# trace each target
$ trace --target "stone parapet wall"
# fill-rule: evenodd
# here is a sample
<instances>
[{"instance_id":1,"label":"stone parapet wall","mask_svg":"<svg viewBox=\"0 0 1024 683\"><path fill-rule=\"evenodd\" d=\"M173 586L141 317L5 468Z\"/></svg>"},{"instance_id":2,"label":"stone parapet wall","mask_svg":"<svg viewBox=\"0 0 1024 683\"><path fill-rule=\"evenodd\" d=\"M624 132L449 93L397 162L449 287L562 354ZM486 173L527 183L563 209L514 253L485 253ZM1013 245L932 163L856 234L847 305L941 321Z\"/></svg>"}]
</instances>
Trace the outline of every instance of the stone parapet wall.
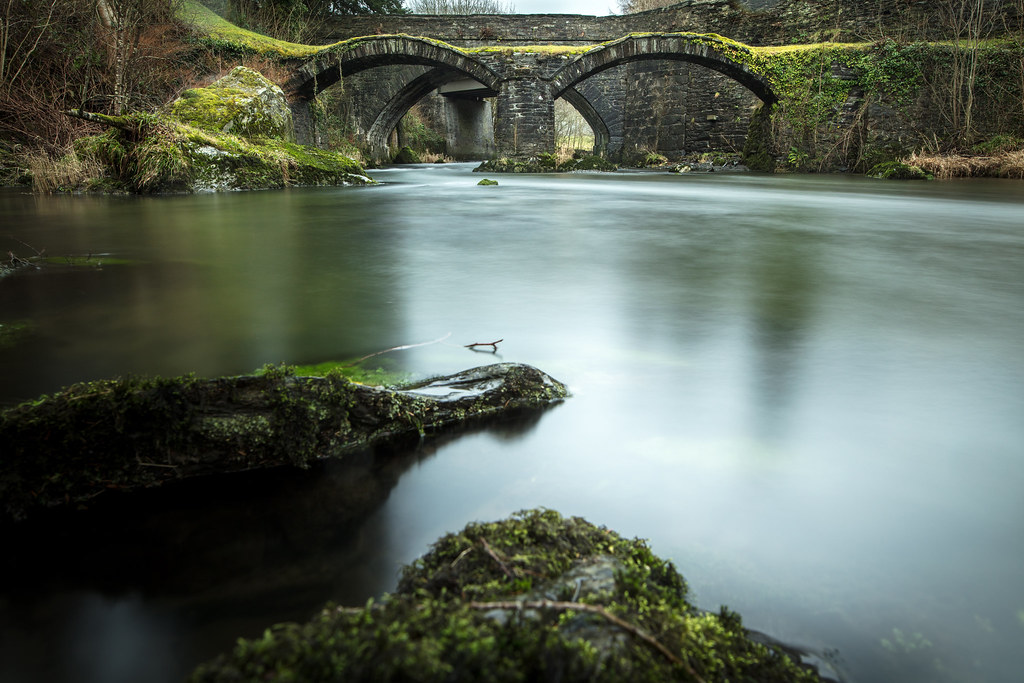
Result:
<instances>
[{"instance_id":1,"label":"stone parapet wall","mask_svg":"<svg viewBox=\"0 0 1024 683\"><path fill-rule=\"evenodd\" d=\"M327 22L318 40L327 43L359 36L393 33L427 36L461 46L549 44L582 45L609 41L631 33L684 31L716 33L754 45L818 42L822 40L851 41L873 40L886 36L914 39L939 39L949 37L933 2L910 0L717 0L686 0L666 8L628 15L594 16L563 14L524 14L452 16L404 15L344 16ZM1011 0L989 0L1003 8L1010 26L1020 19ZM1003 22L995 22L996 33L1003 29Z\"/></svg>"}]
</instances>

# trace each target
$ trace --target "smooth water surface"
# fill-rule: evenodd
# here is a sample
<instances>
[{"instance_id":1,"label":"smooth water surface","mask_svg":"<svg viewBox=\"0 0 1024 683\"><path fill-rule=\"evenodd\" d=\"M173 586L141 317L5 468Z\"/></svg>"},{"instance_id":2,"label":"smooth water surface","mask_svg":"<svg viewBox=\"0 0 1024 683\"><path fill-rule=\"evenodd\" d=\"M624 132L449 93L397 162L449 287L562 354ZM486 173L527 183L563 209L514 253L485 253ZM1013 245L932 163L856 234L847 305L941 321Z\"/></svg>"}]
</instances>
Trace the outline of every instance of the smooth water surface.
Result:
<instances>
[{"instance_id":1,"label":"smooth water surface","mask_svg":"<svg viewBox=\"0 0 1024 683\"><path fill-rule=\"evenodd\" d=\"M42 529L49 570L27 569L0 597L0 680L175 681L196 664L276 621L305 618L328 599L355 605L395 586L397 567L421 554L440 533L543 505L649 540L655 552L674 559L702 608L728 604L752 627L817 652L845 681L1018 681L1024 660L1024 183L995 181L894 183L844 177L731 175L681 176L641 173L499 176L499 187L479 187L469 165L401 167L372 173L383 186L156 198L30 197L9 189L0 193L0 246L17 254L93 255L103 266L53 266L0 279L0 324L27 326L0 350L0 399L13 403L76 381L126 374L236 374L270 363L353 358L398 345L444 340L381 357L418 377L499 361L530 362L569 384L574 397L537 417L426 442L407 454L372 494L381 500L370 516L352 523L333 514L334 502L365 488L332 465L285 481L244 480L227 493L198 489L183 507L180 495L133 527L117 510L87 513L74 533ZM499 340L497 354L469 351L464 344ZM60 555L72 534L82 546Z\"/></svg>"}]
</instances>

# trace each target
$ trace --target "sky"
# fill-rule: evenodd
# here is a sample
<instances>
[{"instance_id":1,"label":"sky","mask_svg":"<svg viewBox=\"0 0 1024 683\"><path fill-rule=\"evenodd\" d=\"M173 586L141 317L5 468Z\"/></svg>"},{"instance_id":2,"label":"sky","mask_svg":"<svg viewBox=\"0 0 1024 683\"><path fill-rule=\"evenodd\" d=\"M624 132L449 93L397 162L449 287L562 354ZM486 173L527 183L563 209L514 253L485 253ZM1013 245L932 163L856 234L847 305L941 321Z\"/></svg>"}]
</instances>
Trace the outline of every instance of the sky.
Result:
<instances>
[{"instance_id":1,"label":"sky","mask_svg":"<svg viewBox=\"0 0 1024 683\"><path fill-rule=\"evenodd\" d=\"M558 13L596 15L607 15L617 9L618 0L512 0L516 14L541 13Z\"/></svg>"}]
</instances>

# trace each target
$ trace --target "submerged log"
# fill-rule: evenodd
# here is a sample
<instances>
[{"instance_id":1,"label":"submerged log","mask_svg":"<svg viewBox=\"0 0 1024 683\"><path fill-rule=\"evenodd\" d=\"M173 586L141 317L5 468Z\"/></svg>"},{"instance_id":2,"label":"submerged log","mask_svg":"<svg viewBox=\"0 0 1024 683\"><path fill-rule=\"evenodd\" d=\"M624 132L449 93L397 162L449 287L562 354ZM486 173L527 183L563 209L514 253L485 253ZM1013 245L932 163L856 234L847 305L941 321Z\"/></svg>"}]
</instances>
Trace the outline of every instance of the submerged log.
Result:
<instances>
[{"instance_id":1,"label":"submerged log","mask_svg":"<svg viewBox=\"0 0 1024 683\"><path fill-rule=\"evenodd\" d=\"M284 366L263 374L225 378L117 379L75 385L0 413L0 494L8 516L19 520L35 509L69 503L83 503L109 490L133 490L198 476L282 465L305 466L320 458L337 457L395 436L427 432L516 409L536 409L568 396L565 385L531 366L506 363L481 367L397 391L357 384L340 376L296 377Z\"/></svg>"}]
</instances>

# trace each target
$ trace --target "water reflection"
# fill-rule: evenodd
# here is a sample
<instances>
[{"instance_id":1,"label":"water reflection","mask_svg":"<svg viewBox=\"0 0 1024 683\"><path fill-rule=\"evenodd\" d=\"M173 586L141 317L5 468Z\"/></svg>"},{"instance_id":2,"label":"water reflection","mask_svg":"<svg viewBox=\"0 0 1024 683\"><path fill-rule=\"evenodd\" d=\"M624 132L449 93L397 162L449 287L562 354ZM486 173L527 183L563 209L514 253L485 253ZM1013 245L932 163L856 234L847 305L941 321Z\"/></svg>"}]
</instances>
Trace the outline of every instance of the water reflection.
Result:
<instances>
[{"instance_id":1,"label":"water reflection","mask_svg":"<svg viewBox=\"0 0 1024 683\"><path fill-rule=\"evenodd\" d=\"M704 608L731 605L754 627L815 649L836 648L852 681L1013 681L1021 669L1024 541L1024 274L1024 185L999 182L890 184L855 178L623 174L508 177L484 193L466 165L381 170L382 187L137 200L29 200L0 193L13 237L56 253L101 251L139 260L138 266L18 275L0 283L0 319L30 319L37 332L0 354L1 396L29 396L84 377L121 373L240 372L270 361L319 361L452 335L447 341L403 352L394 360L415 374L442 374L495 360L463 349L470 342L502 338L501 359L535 364L569 384L575 396L532 426L469 433L418 455L374 486L348 474L349 490L325 469L317 485L245 483L230 495L201 496L152 519L136 536L107 535L109 558L93 553L71 571L41 572L58 596L84 590L182 617L170 625L182 662L214 654L202 645L261 631L272 620L303 617L327 598L355 604L393 585L396 566L421 554L440 533L541 504L649 539L657 552L675 558ZM336 500L372 496L374 508L354 522L332 517ZM112 570L131 561L133 545L156 559L142 572ZM0 635L40 632L21 611ZM53 606L49 636L61 631L74 609Z\"/></svg>"}]
</instances>

